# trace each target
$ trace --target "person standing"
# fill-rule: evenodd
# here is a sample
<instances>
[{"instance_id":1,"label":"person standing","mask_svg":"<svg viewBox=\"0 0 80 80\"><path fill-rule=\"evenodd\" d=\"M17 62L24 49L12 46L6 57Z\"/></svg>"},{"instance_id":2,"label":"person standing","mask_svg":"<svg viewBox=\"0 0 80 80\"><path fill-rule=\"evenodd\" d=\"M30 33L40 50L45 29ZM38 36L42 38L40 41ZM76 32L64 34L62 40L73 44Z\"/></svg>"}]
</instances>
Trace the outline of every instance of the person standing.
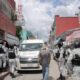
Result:
<instances>
[{"instance_id":1,"label":"person standing","mask_svg":"<svg viewBox=\"0 0 80 80\"><path fill-rule=\"evenodd\" d=\"M5 54L6 58L4 56L4 61L3 59L4 63L3 61L3 67L7 69L8 67L8 42L4 40L3 40L2 44L2 48Z\"/></svg>"},{"instance_id":2,"label":"person standing","mask_svg":"<svg viewBox=\"0 0 80 80\"><path fill-rule=\"evenodd\" d=\"M39 59L40 63L42 66L43 79L44 80L48 80L49 74L49 67L51 56L50 55L50 51L49 51L47 43L46 42L43 46L43 48L41 49L39 57L41 58L39 58L40 60Z\"/></svg>"}]
</instances>

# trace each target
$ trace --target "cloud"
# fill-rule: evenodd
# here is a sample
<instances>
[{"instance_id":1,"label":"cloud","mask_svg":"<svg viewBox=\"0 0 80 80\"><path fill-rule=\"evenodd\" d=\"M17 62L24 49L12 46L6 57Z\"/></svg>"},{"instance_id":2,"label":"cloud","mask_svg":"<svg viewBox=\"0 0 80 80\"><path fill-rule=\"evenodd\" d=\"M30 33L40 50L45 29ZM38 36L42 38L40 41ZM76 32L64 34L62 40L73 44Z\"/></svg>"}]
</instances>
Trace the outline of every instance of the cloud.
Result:
<instances>
[{"instance_id":1,"label":"cloud","mask_svg":"<svg viewBox=\"0 0 80 80\"><path fill-rule=\"evenodd\" d=\"M25 26L27 30L28 29L32 31L37 37L38 35L38 38L42 38L46 40L47 40L47 39L49 35L49 31L50 31L53 20L52 17L53 5L52 7L51 3L47 2L46 3L42 2L39 0L27 0L25 1L26 5L25 3L23 7L24 17L26 22Z\"/></svg>"},{"instance_id":2,"label":"cloud","mask_svg":"<svg viewBox=\"0 0 80 80\"><path fill-rule=\"evenodd\" d=\"M54 20L54 15L58 15L56 14L63 16L72 16L76 15L74 14L78 12L78 6L80 6L80 1L78 0L73 0L75 1L71 0L22 0L21 2L23 6L23 14L25 21L25 25L24 27L29 30L30 30L37 36L39 37L37 38L43 38L41 39L47 40L49 35L49 32L51 28L52 24ZM14 0L18 2L16 3L19 3L19 0Z\"/></svg>"},{"instance_id":3,"label":"cloud","mask_svg":"<svg viewBox=\"0 0 80 80\"><path fill-rule=\"evenodd\" d=\"M80 1L78 0L73 0L75 1L71 0L62 0L60 1L64 4L62 5L58 5L55 9L55 14L57 14L63 16L74 16L76 15L74 14L79 12L78 8L80 5Z\"/></svg>"}]
</instances>

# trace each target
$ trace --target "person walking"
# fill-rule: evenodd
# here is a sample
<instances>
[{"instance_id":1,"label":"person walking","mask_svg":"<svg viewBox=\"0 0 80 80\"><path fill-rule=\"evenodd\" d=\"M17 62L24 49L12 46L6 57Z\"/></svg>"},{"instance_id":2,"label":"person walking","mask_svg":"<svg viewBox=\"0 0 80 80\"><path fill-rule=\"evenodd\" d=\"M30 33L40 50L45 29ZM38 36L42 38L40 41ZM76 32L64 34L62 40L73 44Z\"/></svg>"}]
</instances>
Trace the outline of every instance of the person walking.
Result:
<instances>
[{"instance_id":1,"label":"person walking","mask_svg":"<svg viewBox=\"0 0 80 80\"><path fill-rule=\"evenodd\" d=\"M8 67L8 42L4 40L2 42L2 48L4 53L6 57L6 59L4 56L3 65L3 69L4 67L7 71Z\"/></svg>"},{"instance_id":2,"label":"person walking","mask_svg":"<svg viewBox=\"0 0 80 80\"><path fill-rule=\"evenodd\" d=\"M73 68L71 60L72 62L72 59L73 55L72 57L72 51L70 47L70 45L68 45L66 50L67 56L66 61L67 59L66 65L68 77L69 75L70 77L73 72Z\"/></svg>"},{"instance_id":3,"label":"person walking","mask_svg":"<svg viewBox=\"0 0 80 80\"><path fill-rule=\"evenodd\" d=\"M63 42L60 42L58 43L59 51L58 53L60 54L57 61L59 67L60 75L58 79L56 80L65 80L66 74L65 75L66 71L65 64L66 52L65 48L63 46Z\"/></svg>"},{"instance_id":4,"label":"person walking","mask_svg":"<svg viewBox=\"0 0 80 80\"><path fill-rule=\"evenodd\" d=\"M50 55L50 51L49 51L47 43L46 42L43 46L43 48L41 49L39 57L41 58L39 58L40 60L39 59L40 63L42 66L43 79L44 80L50 80L48 79L49 75L49 67L51 56Z\"/></svg>"},{"instance_id":5,"label":"person walking","mask_svg":"<svg viewBox=\"0 0 80 80\"><path fill-rule=\"evenodd\" d=\"M9 50L8 53L9 63L9 67L10 75L14 78L15 77L15 73L16 63L16 55L14 51L15 50Z\"/></svg>"}]
</instances>

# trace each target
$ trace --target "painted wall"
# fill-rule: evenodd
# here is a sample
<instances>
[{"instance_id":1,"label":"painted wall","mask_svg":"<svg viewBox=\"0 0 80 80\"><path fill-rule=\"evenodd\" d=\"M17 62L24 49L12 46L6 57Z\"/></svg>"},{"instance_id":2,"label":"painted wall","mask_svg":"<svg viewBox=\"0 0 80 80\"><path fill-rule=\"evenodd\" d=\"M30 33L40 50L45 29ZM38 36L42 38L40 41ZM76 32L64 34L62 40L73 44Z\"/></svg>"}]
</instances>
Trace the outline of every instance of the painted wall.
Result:
<instances>
[{"instance_id":1,"label":"painted wall","mask_svg":"<svg viewBox=\"0 0 80 80\"><path fill-rule=\"evenodd\" d=\"M14 0L8 0L8 1L13 9L15 9L15 5L16 5Z\"/></svg>"},{"instance_id":2,"label":"painted wall","mask_svg":"<svg viewBox=\"0 0 80 80\"><path fill-rule=\"evenodd\" d=\"M13 22L9 19L9 17L5 15L1 10L0 12L0 29L3 30L3 31L13 35L16 36L16 27Z\"/></svg>"},{"instance_id":3,"label":"painted wall","mask_svg":"<svg viewBox=\"0 0 80 80\"><path fill-rule=\"evenodd\" d=\"M56 16L55 20L56 19L55 21L56 25L56 36L59 36L64 32L70 29L79 28L80 24L79 26L79 22L78 17L64 17Z\"/></svg>"}]
</instances>

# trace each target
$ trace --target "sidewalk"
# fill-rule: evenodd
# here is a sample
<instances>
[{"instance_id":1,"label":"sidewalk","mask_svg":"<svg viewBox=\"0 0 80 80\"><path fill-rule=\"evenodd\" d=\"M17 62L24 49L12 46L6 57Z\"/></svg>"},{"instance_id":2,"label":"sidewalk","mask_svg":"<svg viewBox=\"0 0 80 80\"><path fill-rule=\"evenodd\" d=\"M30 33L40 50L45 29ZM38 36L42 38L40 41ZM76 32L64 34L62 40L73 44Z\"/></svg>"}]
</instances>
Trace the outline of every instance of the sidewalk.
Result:
<instances>
[{"instance_id":1,"label":"sidewalk","mask_svg":"<svg viewBox=\"0 0 80 80\"><path fill-rule=\"evenodd\" d=\"M49 80L56 80L59 76L60 73L58 67L57 63L54 59L53 61L53 57L51 58L50 69L50 76L49 74L50 78L53 78L51 79Z\"/></svg>"}]
</instances>

